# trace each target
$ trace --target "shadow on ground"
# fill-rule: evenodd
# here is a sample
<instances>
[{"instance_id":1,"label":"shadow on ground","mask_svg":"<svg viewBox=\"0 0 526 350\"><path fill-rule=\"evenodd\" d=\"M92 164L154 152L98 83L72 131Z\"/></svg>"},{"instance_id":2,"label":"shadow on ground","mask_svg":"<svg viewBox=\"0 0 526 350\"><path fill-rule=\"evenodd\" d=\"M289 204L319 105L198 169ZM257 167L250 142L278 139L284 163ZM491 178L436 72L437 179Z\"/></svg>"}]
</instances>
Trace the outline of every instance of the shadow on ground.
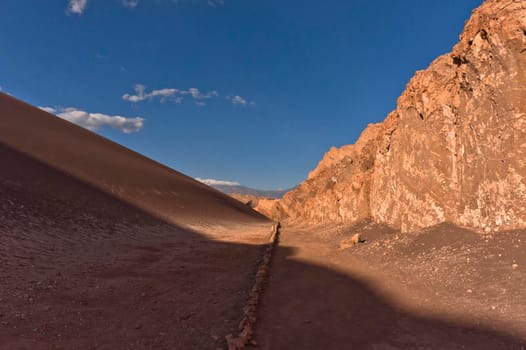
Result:
<instances>
[{"instance_id":1,"label":"shadow on ground","mask_svg":"<svg viewBox=\"0 0 526 350\"><path fill-rule=\"evenodd\" d=\"M224 346L224 336L236 330L263 246L256 244L236 244L211 240L200 233L169 223L17 151L0 144L0 349L213 349ZM253 220L256 228L261 229L261 220Z\"/></svg>"},{"instance_id":2,"label":"shadow on ground","mask_svg":"<svg viewBox=\"0 0 526 350\"><path fill-rule=\"evenodd\" d=\"M464 324L445 319L414 314L395 305L359 279L324 267L295 260L295 249L290 247L279 247L271 268L272 272L260 311L260 316L256 330L257 349L372 349L376 350L415 349L526 349L526 341L507 334L505 329L496 331L472 324Z\"/></svg>"}]
</instances>

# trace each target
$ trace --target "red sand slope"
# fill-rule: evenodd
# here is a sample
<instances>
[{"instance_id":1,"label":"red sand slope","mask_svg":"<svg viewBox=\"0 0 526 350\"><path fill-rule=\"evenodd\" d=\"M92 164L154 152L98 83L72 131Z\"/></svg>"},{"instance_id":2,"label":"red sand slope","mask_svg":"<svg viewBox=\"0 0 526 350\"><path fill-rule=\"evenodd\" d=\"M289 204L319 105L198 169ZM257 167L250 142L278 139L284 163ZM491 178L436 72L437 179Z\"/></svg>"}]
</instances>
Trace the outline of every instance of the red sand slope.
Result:
<instances>
[{"instance_id":1,"label":"red sand slope","mask_svg":"<svg viewBox=\"0 0 526 350\"><path fill-rule=\"evenodd\" d=\"M89 131L15 99L0 92L0 142L12 148L91 185L122 199L154 215L174 223L185 225L205 224L218 224L222 222L242 222L263 221L264 217L237 201L193 179L132 151Z\"/></svg>"},{"instance_id":2,"label":"red sand slope","mask_svg":"<svg viewBox=\"0 0 526 350\"><path fill-rule=\"evenodd\" d=\"M94 134L0 93L0 349L214 349L224 345L223 336L236 330L262 248L260 244L267 241L271 225L267 219L217 191ZM225 233L215 234L217 230L228 231L230 242L219 242Z\"/></svg>"}]
</instances>

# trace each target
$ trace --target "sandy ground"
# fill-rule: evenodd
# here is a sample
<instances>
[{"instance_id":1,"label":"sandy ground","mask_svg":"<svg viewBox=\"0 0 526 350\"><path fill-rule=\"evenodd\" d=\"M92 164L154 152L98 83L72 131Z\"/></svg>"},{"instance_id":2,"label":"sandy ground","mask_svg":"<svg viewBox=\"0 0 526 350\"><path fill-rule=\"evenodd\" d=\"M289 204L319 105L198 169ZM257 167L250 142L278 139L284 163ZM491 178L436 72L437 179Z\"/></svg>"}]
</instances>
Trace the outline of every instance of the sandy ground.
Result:
<instances>
[{"instance_id":1,"label":"sandy ground","mask_svg":"<svg viewBox=\"0 0 526 350\"><path fill-rule=\"evenodd\" d=\"M448 225L442 225L423 231L405 235L385 227L364 222L350 228L330 228L306 229L284 226L280 236L280 244L273 261L269 283L260 310L255 339L259 349L526 349L526 254L526 232L511 232L492 237L486 237ZM342 250L339 243L355 233L360 233L367 242Z\"/></svg>"},{"instance_id":2,"label":"sandy ground","mask_svg":"<svg viewBox=\"0 0 526 350\"><path fill-rule=\"evenodd\" d=\"M215 349L225 346L225 336L236 331L257 266L271 233L272 222L241 203L189 177L95 134L8 96L0 92L0 315L0 349Z\"/></svg>"},{"instance_id":3,"label":"sandy ground","mask_svg":"<svg viewBox=\"0 0 526 350\"><path fill-rule=\"evenodd\" d=\"M247 294L252 286L255 270L270 233L271 222L261 221L227 224L228 215L214 228L209 223L200 231L178 226L155 217L138 208L7 147L1 146L0 201L0 349L216 349L225 346L224 336L236 331Z\"/></svg>"}]
</instances>

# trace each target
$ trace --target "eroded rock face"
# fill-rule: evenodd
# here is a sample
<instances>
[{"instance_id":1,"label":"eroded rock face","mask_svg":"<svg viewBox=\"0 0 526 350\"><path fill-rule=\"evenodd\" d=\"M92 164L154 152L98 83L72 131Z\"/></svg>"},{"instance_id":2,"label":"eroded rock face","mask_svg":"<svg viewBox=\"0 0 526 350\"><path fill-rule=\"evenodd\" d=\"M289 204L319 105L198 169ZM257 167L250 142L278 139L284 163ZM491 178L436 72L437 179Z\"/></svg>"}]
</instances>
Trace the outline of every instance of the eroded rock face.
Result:
<instances>
[{"instance_id":1,"label":"eroded rock face","mask_svg":"<svg viewBox=\"0 0 526 350\"><path fill-rule=\"evenodd\" d=\"M350 223L365 217L409 231L447 221L488 232L526 227L526 1L508 1L488 0L474 12L452 53L439 57L426 70L417 72L398 101L397 108L380 124L370 125L363 133L356 144L330 150L302 185L285 195L278 207L282 216L313 223L333 222Z\"/></svg>"},{"instance_id":2,"label":"eroded rock face","mask_svg":"<svg viewBox=\"0 0 526 350\"><path fill-rule=\"evenodd\" d=\"M230 194L230 196L241 202L246 205L256 210L267 217L273 219L277 221L281 220L282 212L279 205L279 199L260 197L255 195L245 194Z\"/></svg>"},{"instance_id":3,"label":"eroded rock face","mask_svg":"<svg viewBox=\"0 0 526 350\"><path fill-rule=\"evenodd\" d=\"M370 216L369 206L370 186L370 180L374 167L376 150L378 143L378 135L383 128L382 124L371 124L364 131L355 145L349 145L338 149L333 147L320 162L317 168L310 173L306 181L294 190L286 194L279 204L279 209L285 217L290 217L311 223L326 222L353 222Z\"/></svg>"}]
</instances>

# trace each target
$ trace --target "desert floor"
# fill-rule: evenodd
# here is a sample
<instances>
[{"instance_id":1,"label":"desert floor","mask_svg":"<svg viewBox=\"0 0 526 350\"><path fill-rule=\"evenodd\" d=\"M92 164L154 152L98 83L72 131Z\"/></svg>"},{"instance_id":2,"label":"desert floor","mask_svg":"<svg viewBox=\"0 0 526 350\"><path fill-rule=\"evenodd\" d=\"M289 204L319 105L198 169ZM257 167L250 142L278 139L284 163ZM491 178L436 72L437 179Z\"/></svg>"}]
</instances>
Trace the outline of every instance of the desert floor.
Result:
<instances>
[{"instance_id":1,"label":"desert floor","mask_svg":"<svg viewBox=\"0 0 526 350\"><path fill-rule=\"evenodd\" d=\"M264 246L269 240L272 225L270 221L254 220L241 226L236 221L229 225L227 218L215 227L209 223L201 228L194 222L191 229L167 222L130 204L9 148L0 146L0 157L3 167L0 178L0 349L214 349L224 347L226 334L235 332ZM214 211L214 206L203 202L203 210Z\"/></svg>"},{"instance_id":2,"label":"desert floor","mask_svg":"<svg viewBox=\"0 0 526 350\"><path fill-rule=\"evenodd\" d=\"M526 349L526 232L509 232L492 236L484 236L448 225L442 225L423 231L403 235L394 230L367 222L363 222L350 228L320 227L316 229L289 227L282 228L279 247L273 260L269 282L263 298L253 348L268 349ZM339 243L355 233L360 233L367 242L342 250Z\"/></svg>"}]
</instances>

